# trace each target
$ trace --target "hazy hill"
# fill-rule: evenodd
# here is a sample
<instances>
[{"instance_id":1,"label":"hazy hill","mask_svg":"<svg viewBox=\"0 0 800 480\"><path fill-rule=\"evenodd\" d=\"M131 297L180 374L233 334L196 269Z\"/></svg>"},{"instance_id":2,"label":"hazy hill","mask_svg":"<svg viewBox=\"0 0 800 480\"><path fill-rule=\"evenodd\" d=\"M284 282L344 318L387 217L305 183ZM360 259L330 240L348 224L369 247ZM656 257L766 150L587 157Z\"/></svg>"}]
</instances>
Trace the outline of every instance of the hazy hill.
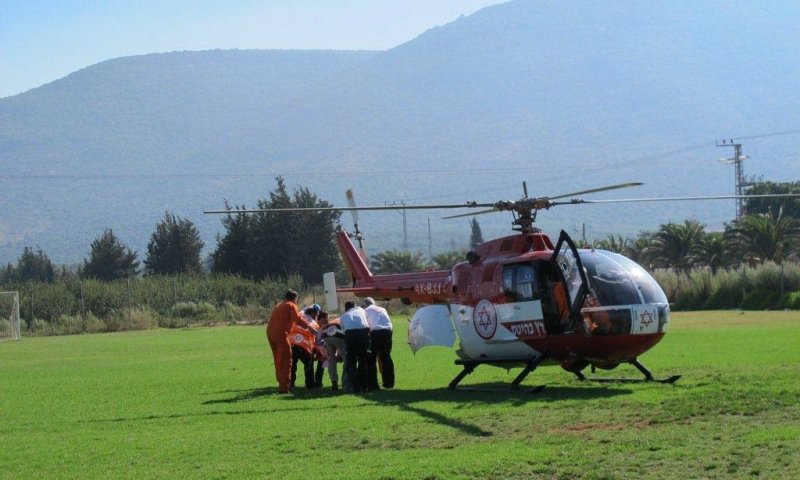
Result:
<instances>
[{"instance_id":1,"label":"hazy hill","mask_svg":"<svg viewBox=\"0 0 800 480\"><path fill-rule=\"evenodd\" d=\"M636 179L648 183L643 189L613 195L619 197L733 193L733 170L715 160L733 152L714 147L714 139L800 129L800 47L797 22L800 6L790 1L765 5L754 2L595 2L517 1L484 9L383 52L226 51L180 52L109 60L18 96L0 99L0 162L7 207L0 215L0 259L13 259L30 243L46 249L58 262L82 259L92 238L109 226L141 253L156 221L168 210L197 222L211 247L219 220L201 216L202 209L220 207L224 199L251 205L273 187L273 175L283 174L291 185L304 185L341 205L345 188L354 187L359 203L491 201L521 196L521 180L528 180L532 194L554 194ZM733 202L718 203L566 208L540 214L543 228L576 230L586 222L589 237L615 232L631 234L666 221L694 217L716 228L733 215ZM748 172L779 180L799 179L798 135L744 139ZM431 217L435 251L465 244L469 231L465 221L440 222L438 213L408 213L410 246L427 253L427 217ZM365 213L360 225L368 227L373 251L401 245L401 216ZM511 217L500 214L480 217L486 237L505 232Z\"/></svg>"}]
</instances>

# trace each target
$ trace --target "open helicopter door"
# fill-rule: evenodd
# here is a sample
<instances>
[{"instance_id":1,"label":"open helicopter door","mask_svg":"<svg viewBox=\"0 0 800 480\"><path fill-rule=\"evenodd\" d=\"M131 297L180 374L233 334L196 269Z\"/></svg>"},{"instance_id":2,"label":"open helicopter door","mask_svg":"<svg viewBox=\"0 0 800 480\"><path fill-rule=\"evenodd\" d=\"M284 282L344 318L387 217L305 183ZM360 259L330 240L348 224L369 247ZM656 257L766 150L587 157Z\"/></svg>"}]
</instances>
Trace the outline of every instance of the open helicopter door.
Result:
<instances>
[{"instance_id":1,"label":"open helicopter door","mask_svg":"<svg viewBox=\"0 0 800 480\"><path fill-rule=\"evenodd\" d=\"M408 341L413 353L426 346L435 345L449 347L453 347L456 339L452 320L449 307L445 305L431 305L420 308L416 311L410 322L408 332Z\"/></svg>"},{"instance_id":2,"label":"open helicopter door","mask_svg":"<svg viewBox=\"0 0 800 480\"><path fill-rule=\"evenodd\" d=\"M576 247L567 233L562 230L555 248L552 260L560 269L566 284L569 302L569 313L570 325L574 326L580 315L580 310L588 293L588 281Z\"/></svg>"}]
</instances>

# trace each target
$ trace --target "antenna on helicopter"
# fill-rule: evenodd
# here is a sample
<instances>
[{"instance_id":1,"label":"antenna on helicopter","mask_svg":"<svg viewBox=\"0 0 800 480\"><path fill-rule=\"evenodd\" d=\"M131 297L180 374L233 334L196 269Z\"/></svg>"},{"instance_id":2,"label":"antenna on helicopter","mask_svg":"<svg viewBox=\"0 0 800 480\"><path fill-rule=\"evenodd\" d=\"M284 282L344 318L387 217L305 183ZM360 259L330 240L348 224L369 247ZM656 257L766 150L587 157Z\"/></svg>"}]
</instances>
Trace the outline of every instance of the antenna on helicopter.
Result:
<instances>
[{"instance_id":1,"label":"antenna on helicopter","mask_svg":"<svg viewBox=\"0 0 800 480\"><path fill-rule=\"evenodd\" d=\"M357 209L352 189L348 189L346 192L346 196L354 226L354 232L353 236L356 240L358 244L359 253L367 266L369 263L368 256L363 243L363 236L358 227L358 209Z\"/></svg>"}]
</instances>

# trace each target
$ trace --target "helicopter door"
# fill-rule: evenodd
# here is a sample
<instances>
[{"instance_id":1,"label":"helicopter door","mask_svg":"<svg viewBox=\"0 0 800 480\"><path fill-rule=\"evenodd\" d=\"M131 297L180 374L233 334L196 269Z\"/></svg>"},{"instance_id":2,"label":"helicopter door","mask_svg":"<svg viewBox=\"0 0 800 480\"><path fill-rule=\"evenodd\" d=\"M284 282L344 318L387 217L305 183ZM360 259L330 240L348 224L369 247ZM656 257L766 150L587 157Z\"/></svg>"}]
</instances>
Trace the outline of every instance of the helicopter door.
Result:
<instances>
[{"instance_id":1,"label":"helicopter door","mask_svg":"<svg viewBox=\"0 0 800 480\"><path fill-rule=\"evenodd\" d=\"M425 306L417 310L410 322L408 330L408 340L413 353L426 346L435 345L449 347L453 347L456 339L450 310L448 306L439 304Z\"/></svg>"},{"instance_id":2,"label":"helicopter door","mask_svg":"<svg viewBox=\"0 0 800 480\"><path fill-rule=\"evenodd\" d=\"M569 300L569 320L573 326L580 314L580 310L583 303L588 292L588 283L585 272L576 248L573 242L567 233L562 230L551 260L558 266L566 283Z\"/></svg>"}]
</instances>

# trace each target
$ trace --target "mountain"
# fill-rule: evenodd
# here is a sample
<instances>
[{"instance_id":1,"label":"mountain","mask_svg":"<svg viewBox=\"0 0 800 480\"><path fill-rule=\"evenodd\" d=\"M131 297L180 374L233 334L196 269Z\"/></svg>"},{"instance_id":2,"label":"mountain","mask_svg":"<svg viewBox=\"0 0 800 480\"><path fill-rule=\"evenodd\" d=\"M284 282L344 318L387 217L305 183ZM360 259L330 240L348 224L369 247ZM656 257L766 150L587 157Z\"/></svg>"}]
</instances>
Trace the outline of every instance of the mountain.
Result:
<instances>
[{"instance_id":1,"label":"mountain","mask_svg":"<svg viewBox=\"0 0 800 480\"><path fill-rule=\"evenodd\" d=\"M344 204L343 191L352 187L360 204L490 201L520 198L524 179L532 195L551 195L633 180L646 182L643 188L591 198L732 194L733 168L716 161L733 151L715 147L716 138L745 137L746 173L780 181L800 179L796 135L760 136L800 129L800 50L795 23L800 5L793 3L655 1L651 2L515 1L490 7L427 32L393 49L375 52L309 51L231 51L175 52L109 60L20 95L0 99L0 180L7 200L0 216L0 261L15 260L25 244L39 246L61 263L82 260L92 239L109 227L140 253L165 210L194 220L212 249L220 219L202 215L202 210L221 207L224 200L252 206L275 186L273 176L283 175L290 186L303 185L335 204ZM593 237L658 228L659 223L695 218L715 229L733 217L733 202L717 202L564 207L540 214L540 226L553 233L559 228ZM427 252L429 218L435 251L467 244L470 230L467 221L439 221L440 213L408 211L406 216L365 212L359 223L369 236L370 252L402 246L402 221L407 221L411 249ZM486 238L508 232L510 215L498 214L479 217Z\"/></svg>"}]
</instances>

